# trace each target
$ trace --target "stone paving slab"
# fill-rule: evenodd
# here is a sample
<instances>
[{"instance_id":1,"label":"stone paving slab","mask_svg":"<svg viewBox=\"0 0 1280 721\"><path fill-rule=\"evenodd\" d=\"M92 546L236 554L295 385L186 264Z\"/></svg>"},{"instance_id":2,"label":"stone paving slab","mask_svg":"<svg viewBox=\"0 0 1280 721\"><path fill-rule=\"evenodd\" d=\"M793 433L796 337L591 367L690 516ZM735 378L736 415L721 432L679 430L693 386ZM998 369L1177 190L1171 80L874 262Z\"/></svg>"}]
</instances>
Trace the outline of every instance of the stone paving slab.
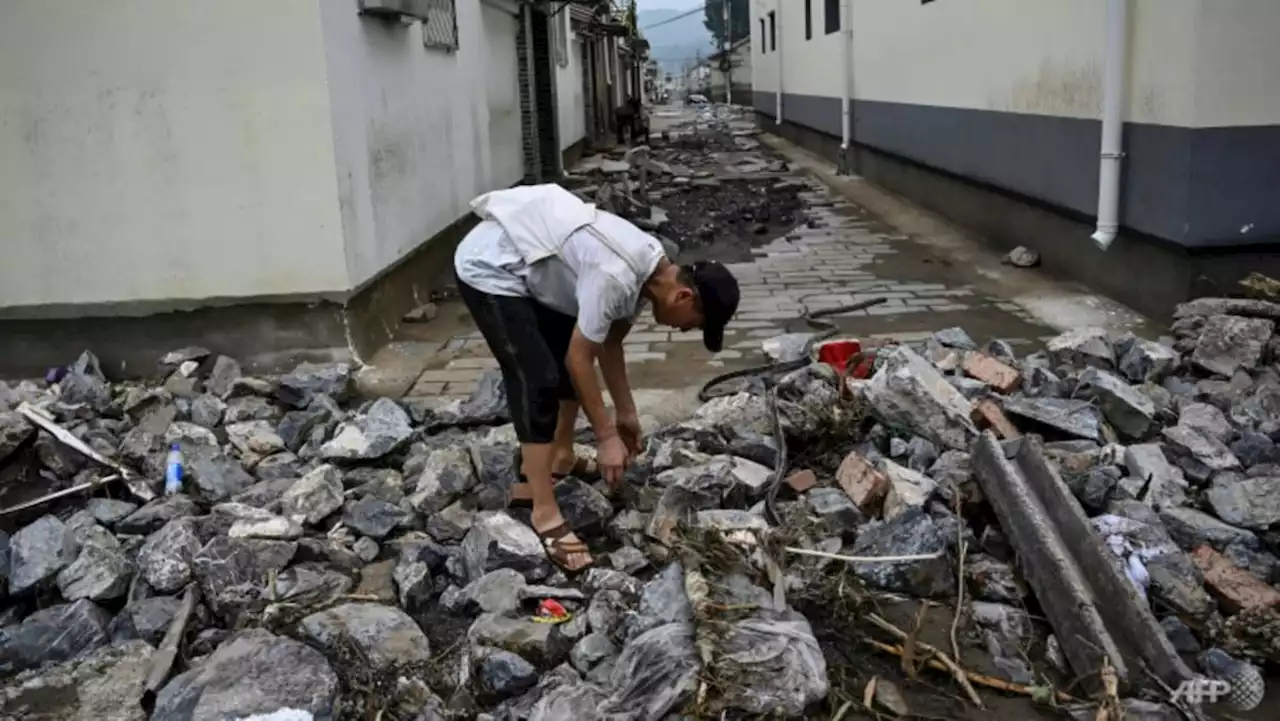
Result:
<instances>
[{"instance_id":1,"label":"stone paving slab","mask_svg":"<svg viewBox=\"0 0 1280 721\"><path fill-rule=\"evenodd\" d=\"M630 379L635 389L672 389L695 385L723 372L768 362L761 349L763 340L782 333L809 330L800 317L805 308L828 309L876 297L887 299L881 305L832 317L843 333L853 337L913 341L950 326L963 326L980 343L996 337L1031 351L1038 343L1059 333L1010 297L997 292L967 264L954 264L925 242L879 220L810 173L794 173L791 178L806 185L801 194L809 209L808 223L754 249L752 261L730 264L742 287L742 303L726 335L726 350L713 357L703 349L699 332L677 333L646 319L637 324L626 343ZM460 301L444 302L435 321L413 327L411 341L418 347L434 348L422 364L422 371L406 391L407 396L462 396L470 393L479 375L496 365L480 335L472 326ZM1048 287L1054 283L1026 271L1034 280ZM1025 282L1017 291L1025 295Z\"/></svg>"}]
</instances>

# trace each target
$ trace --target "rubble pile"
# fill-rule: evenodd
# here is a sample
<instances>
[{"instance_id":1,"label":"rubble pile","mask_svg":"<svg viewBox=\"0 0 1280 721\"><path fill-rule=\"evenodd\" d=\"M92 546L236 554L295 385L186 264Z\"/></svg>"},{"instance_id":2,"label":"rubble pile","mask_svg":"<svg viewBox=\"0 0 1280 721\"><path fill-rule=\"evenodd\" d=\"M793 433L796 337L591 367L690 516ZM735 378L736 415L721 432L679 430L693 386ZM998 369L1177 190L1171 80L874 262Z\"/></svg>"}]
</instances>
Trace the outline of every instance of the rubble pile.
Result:
<instances>
[{"instance_id":1,"label":"rubble pile","mask_svg":"<svg viewBox=\"0 0 1280 721\"><path fill-rule=\"evenodd\" d=\"M595 566L570 578L549 564L523 510L505 508L515 447L496 376L488 375L470 400L450 403L356 399L349 365L303 365L280 377L246 377L234 360L192 347L166 355L158 384L109 383L90 352L43 383L0 384L0 479L26 494L0 534L0 719L202 719L653 719L829 716L851 699L885 713L924 713L906 681L867 671L885 649L908 655L914 632L888 636L877 611L887 599L963 600L957 624L961 663L1037 698L1074 678L1017 567L1018 550L991 519L968 461L969 445L982 427L1006 436L1037 432L1117 564L1140 590L1176 648L1207 672L1248 659L1259 666L1280 661L1275 523L1280 520L1280 340L1274 335L1280 304L1206 298L1180 307L1173 337L1160 342L1084 329L1062 335L1025 358L997 340L981 348L960 329L944 330L923 344L881 349L875 373L844 400L836 371L818 363L775 379L776 407L792 463L776 497L777 528L766 522L765 506L780 453L762 379L706 403L687 421L655 429L615 498L605 486L569 477L555 489L567 521L593 548ZM137 470L147 483L105 480L90 491L45 497L121 473L61 442L49 429L61 428L114 464ZM166 456L176 443L188 470L181 494L162 495ZM1129 699L1128 719L1182 718L1154 700ZM795 466L819 445L842 448L838 465Z\"/></svg>"},{"instance_id":2,"label":"rubble pile","mask_svg":"<svg viewBox=\"0 0 1280 721\"><path fill-rule=\"evenodd\" d=\"M584 159L563 182L587 201L619 215L675 244L684 260L699 260L713 252L723 262L750 260L750 243L763 243L789 231L805 221L800 193L805 184L790 176L786 161L776 158L753 137L758 131L749 119L721 119L705 127L683 128L654 136L646 146L618 150Z\"/></svg>"}]
</instances>

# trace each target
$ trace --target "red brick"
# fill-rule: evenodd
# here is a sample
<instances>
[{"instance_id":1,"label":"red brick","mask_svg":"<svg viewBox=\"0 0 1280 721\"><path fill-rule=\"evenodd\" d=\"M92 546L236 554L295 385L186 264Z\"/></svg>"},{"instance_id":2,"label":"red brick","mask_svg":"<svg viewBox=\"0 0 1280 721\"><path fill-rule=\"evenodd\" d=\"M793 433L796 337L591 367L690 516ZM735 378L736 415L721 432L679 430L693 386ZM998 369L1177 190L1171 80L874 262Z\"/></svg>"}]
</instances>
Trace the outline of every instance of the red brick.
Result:
<instances>
[{"instance_id":1,"label":"red brick","mask_svg":"<svg viewBox=\"0 0 1280 721\"><path fill-rule=\"evenodd\" d=\"M1021 435L1017 428L1007 417L999 406L992 399L983 399L975 404L971 415L972 419L980 428L990 428L1000 437L1007 440L1017 439Z\"/></svg>"},{"instance_id":2,"label":"red brick","mask_svg":"<svg viewBox=\"0 0 1280 721\"><path fill-rule=\"evenodd\" d=\"M1206 586L1219 600L1224 610L1231 614L1246 610L1263 609L1280 605L1280 591L1253 576L1207 545L1202 545L1194 550L1191 556L1205 578Z\"/></svg>"},{"instance_id":3,"label":"red brick","mask_svg":"<svg viewBox=\"0 0 1280 721\"><path fill-rule=\"evenodd\" d=\"M812 470L804 469L795 472L788 477L785 482L794 490L798 493L803 493L814 487L817 483L817 479L815 474Z\"/></svg>"},{"instance_id":4,"label":"red brick","mask_svg":"<svg viewBox=\"0 0 1280 721\"><path fill-rule=\"evenodd\" d=\"M1003 393L1008 393L1019 387L1021 380L1020 371L992 357L978 351L971 351L965 354L962 367L965 373L974 378L981 381Z\"/></svg>"},{"instance_id":5,"label":"red brick","mask_svg":"<svg viewBox=\"0 0 1280 721\"><path fill-rule=\"evenodd\" d=\"M890 485L888 479L865 459L855 452L851 452L845 458L837 470L836 476L837 482L855 504L864 511L873 512L878 509L887 493Z\"/></svg>"}]
</instances>

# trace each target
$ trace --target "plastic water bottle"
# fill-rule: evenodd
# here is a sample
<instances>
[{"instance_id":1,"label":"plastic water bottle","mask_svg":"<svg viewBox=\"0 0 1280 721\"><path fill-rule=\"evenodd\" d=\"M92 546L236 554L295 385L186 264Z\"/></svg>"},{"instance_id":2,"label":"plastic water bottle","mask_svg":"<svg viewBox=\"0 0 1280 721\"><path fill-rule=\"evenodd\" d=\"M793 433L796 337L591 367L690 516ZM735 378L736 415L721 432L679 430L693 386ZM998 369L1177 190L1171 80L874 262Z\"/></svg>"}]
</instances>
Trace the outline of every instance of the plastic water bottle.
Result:
<instances>
[{"instance_id":1,"label":"plastic water bottle","mask_svg":"<svg viewBox=\"0 0 1280 721\"><path fill-rule=\"evenodd\" d=\"M166 460L165 483L165 495L172 495L181 492L183 483L183 455L180 445L176 443L171 446Z\"/></svg>"}]
</instances>

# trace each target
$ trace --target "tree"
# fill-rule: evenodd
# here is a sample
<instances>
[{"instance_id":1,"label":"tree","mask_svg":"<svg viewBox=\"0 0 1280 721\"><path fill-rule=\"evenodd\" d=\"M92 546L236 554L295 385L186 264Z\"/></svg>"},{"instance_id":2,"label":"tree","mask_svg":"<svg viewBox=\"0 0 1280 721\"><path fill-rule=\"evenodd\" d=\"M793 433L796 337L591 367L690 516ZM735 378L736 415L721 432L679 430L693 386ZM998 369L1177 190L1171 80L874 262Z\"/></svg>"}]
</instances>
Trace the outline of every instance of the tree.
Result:
<instances>
[{"instance_id":1,"label":"tree","mask_svg":"<svg viewBox=\"0 0 1280 721\"><path fill-rule=\"evenodd\" d=\"M748 0L707 0L704 9L704 25L713 36L715 44L719 47L725 40L725 31L723 19L724 2L730 2L730 22L733 31L728 39L730 45L750 35L750 9Z\"/></svg>"}]
</instances>

